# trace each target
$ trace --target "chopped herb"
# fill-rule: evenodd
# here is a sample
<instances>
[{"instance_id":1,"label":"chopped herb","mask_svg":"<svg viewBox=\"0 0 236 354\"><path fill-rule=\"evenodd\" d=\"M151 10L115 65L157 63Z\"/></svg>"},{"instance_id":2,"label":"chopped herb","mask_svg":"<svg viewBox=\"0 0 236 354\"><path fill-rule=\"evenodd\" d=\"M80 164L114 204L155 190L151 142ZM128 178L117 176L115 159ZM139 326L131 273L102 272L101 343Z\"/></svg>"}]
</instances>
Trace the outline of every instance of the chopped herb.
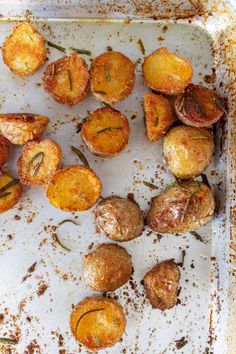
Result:
<instances>
[{"instance_id":1,"label":"chopped herb","mask_svg":"<svg viewBox=\"0 0 236 354\"><path fill-rule=\"evenodd\" d=\"M40 87L41 85L41 83L36 83L36 86Z\"/></svg>"},{"instance_id":2,"label":"chopped herb","mask_svg":"<svg viewBox=\"0 0 236 354\"><path fill-rule=\"evenodd\" d=\"M0 194L0 199L2 199L8 196L9 195L13 193L10 192L6 192L2 194Z\"/></svg>"},{"instance_id":3,"label":"chopped herb","mask_svg":"<svg viewBox=\"0 0 236 354\"><path fill-rule=\"evenodd\" d=\"M150 182L144 181L143 180L143 184L153 190L159 189L159 187Z\"/></svg>"},{"instance_id":4,"label":"chopped herb","mask_svg":"<svg viewBox=\"0 0 236 354\"><path fill-rule=\"evenodd\" d=\"M101 103L103 107L111 107L109 104L103 101Z\"/></svg>"},{"instance_id":5,"label":"chopped herb","mask_svg":"<svg viewBox=\"0 0 236 354\"><path fill-rule=\"evenodd\" d=\"M113 50L111 46L107 46L107 51L113 51Z\"/></svg>"},{"instance_id":6,"label":"chopped herb","mask_svg":"<svg viewBox=\"0 0 236 354\"><path fill-rule=\"evenodd\" d=\"M0 195L11 187L19 182L19 180L14 178L14 179L11 180L11 181L1 188L0 189Z\"/></svg>"},{"instance_id":7,"label":"chopped herb","mask_svg":"<svg viewBox=\"0 0 236 354\"><path fill-rule=\"evenodd\" d=\"M177 264L178 266L183 267L184 264L184 260L186 255L186 251L184 250L182 250L182 262Z\"/></svg>"},{"instance_id":8,"label":"chopped herb","mask_svg":"<svg viewBox=\"0 0 236 354\"><path fill-rule=\"evenodd\" d=\"M53 43L49 41L47 41L47 43L49 46L59 50L59 51L64 52L67 50L63 47L59 45Z\"/></svg>"},{"instance_id":9,"label":"chopped herb","mask_svg":"<svg viewBox=\"0 0 236 354\"><path fill-rule=\"evenodd\" d=\"M71 75L71 71L69 69L67 70L69 83L70 91L72 91L73 87L72 79Z\"/></svg>"},{"instance_id":10,"label":"chopped herb","mask_svg":"<svg viewBox=\"0 0 236 354\"><path fill-rule=\"evenodd\" d=\"M37 175L42 164L45 156L45 153L41 151L34 155L34 156L30 161L28 164L29 168L37 159L38 161L35 165L32 170L33 174L33 176L36 176Z\"/></svg>"},{"instance_id":11,"label":"chopped herb","mask_svg":"<svg viewBox=\"0 0 236 354\"><path fill-rule=\"evenodd\" d=\"M83 153L78 149L73 146L71 146L71 150L76 154L84 165L85 166L89 167L89 165L88 161Z\"/></svg>"},{"instance_id":12,"label":"chopped herb","mask_svg":"<svg viewBox=\"0 0 236 354\"><path fill-rule=\"evenodd\" d=\"M59 240L58 235L54 233L53 235L56 242L65 250L69 252L71 252L71 250L67 247Z\"/></svg>"},{"instance_id":13,"label":"chopped herb","mask_svg":"<svg viewBox=\"0 0 236 354\"><path fill-rule=\"evenodd\" d=\"M204 243L206 243L202 237L196 232L194 231L190 231L190 235L191 234L198 240Z\"/></svg>"},{"instance_id":14,"label":"chopped herb","mask_svg":"<svg viewBox=\"0 0 236 354\"><path fill-rule=\"evenodd\" d=\"M105 91L99 90L95 90L94 93L105 95L107 93Z\"/></svg>"},{"instance_id":15,"label":"chopped herb","mask_svg":"<svg viewBox=\"0 0 236 354\"><path fill-rule=\"evenodd\" d=\"M92 54L90 50L80 49L72 47L70 47L70 49L79 54L84 54L89 56L93 55Z\"/></svg>"},{"instance_id":16,"label":"chopped herb","mask_svg":"<svg viewBox=\"0 0 236 354\"><path fill-rule=\"evenodd\" d=\"M83 317L89 314L90 313L92 313L105 310L105 308L97 308L99 309L90 310L86 312L82 315L80 317L77 322L75 328L75 332L74 332L76 335L78 328L78 327Z\"/></svg>"},{"instance_id":17,"label":"chopped herb","mask_svg":"<svg viewBox=\"0 0 236 354\"><path fill-rule=\"evenodd\" d=\"M0 337L0 342L1 344L10 345L16 345L18 342L16 340L9 338Z\"/></svg>"},{"instance_id":18,"label":"chopped herb","mask_svg":"<svg viewBox=\"0 0 236 354\"><path fill-rule=\"evenodd\" d=\"M76 133L79 133L81 131L83 124L83 122L79 122L76 127L77 131L76 129Z\"/></svg>"},{"instance_id":19,"label":"chopped herb","mask_svg":"<svg viewBox=\"0 0 236 354\"><path fill-rule=\"evenodd\" d=\"M137 42L140 48L142 54L144 55L145 53L145 48L141 39L139 39L138 42Z\"/></svg>"},{"instance_id":20,"label":"chopped herb","mask_svg":"<svg viewBox=\"0 0 236 354\"><path fill-rule=\"evenodd\" d=\"M75 224L73 225L78 225L76 222L76 221L70 219L66 219L62 221L58 224L60 226L64 224L64 223L68 223L69 222Z\"/></svg>"},{"instance_id":21,"label":"chopped herb","mask_svg":"<svg viewBox=\"0 0 236 354\"><path fill-rule=\"evenodd\" d=\"M96 344L96 345L100 347L101 343L100 345L100 341L98 337L99 336L94 336L94 340Z\"/></svg>"},{"instance_id":22,"label":"chopped herb","mask_svg":"<svg viewBox=\"0 0 236 354\"><path fill-rule=\"evenodd\" d=\"M107 131L118 130L122 130L122 127L108 127L104 128L95 132L98 134L99 134L103 133Z\"/></svg>"},{"instance_id":23,"label":"chopped herb","mask_svg":"<svg viewBox=\"0 0 236 354\"><path fill-rule=\"evenodd\" d=\"M186 337L182 337L181 339L175 341L177 350L178 350L184 347L188 342L185 338Z\"/></svg>"},{"instance_id":24,"label":"chopped herb","mask_svg":"<svg viewBox=\"0 0 236 354\"><path fill-rule=\"evenodd\" d=\"M206 175L202 173L201 175L202 179L202 182L210 188L211 188L207 177Z\"/></svg>"},{"instance_id":25,"label":"chopped herb","mask_svg":"<svg viewBox=\"0 0 236 354\"><path fill-rule=\"evenodd\" d=\"M104 66L104 70L106 81L111 81L110 73L108 65L105 64Z\"/></svg>"}]
</instances>

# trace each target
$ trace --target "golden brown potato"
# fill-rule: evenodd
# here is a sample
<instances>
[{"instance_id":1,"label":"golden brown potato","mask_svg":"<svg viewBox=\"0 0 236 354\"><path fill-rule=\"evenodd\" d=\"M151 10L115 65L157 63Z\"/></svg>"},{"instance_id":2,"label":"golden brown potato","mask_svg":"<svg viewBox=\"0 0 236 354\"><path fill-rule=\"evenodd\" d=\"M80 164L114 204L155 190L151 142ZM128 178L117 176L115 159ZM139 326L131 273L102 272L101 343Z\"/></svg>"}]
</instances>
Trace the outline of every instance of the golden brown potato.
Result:
<instances>
[{"instance_id":1,"label":"golden brown potato","mask_svg":"<svg viewBox=\"0 0 236 354\"><path fill-rule=\"evenodd\" d=\"M91 70L90 72L91 76L91 89L93 93L98 99L103 101L111 105L115 103L123 100L130 95L133 90L134 85L135 81L135 67L133 63L130 59L120 52L110 51L111 52L106 52L100 55L93 60Z\"/></svg>"},{"instance_id":2,"label":"golden brown potato","mask_svg":"<svg viewBox=\"0 0 236 354\"><path fill-rule=\"evenodd\" d=\"M61 149L59 145L55 142L51 140L47 139L40 141L31 141L26 144L23 149L20 157L18 161L18 174L20 178L22 183L28 185L40 185L45 184L48 180L50 176L56 172L59 166L62 155Z\"/></svg>"},{"instance_id":3,"label":"golden brown potato","mask_svg":"<svg viewBox=\"0 0 236 354\"><path fill-rule=\"evenodd\" d=\"M10 147L9 141L2 136L0 136L0 167L2 167L7 161L9 155Z\"/></svg>"},{"instance_id":4,"label":"golden brown potato","mask_svg":"<svg viewBox=\"0 0 236 354\"><path fill-rule=\"evenodd\" d=\"M77 165L75 166L69 166L65 167L58 171L50 178L49 182L46 187L46 195L52 205L65 211L84 211L92 207L96 203L100 196L102 187L99 179L95 173L89 168L84 166Z\"/></svg>"},{"instance_id":5,"label":"golden brown potato","mask_svg":"<svg viewBox=\"0 0 236 354\"><path fill-rule=\"evenodd\" d=\"M127 118L118 111L110 107L105 107L107 108L102 108L90 113L89 117L84 123L82 127L81 134L83 140L90 150L95 154L100 156L107 157L116 155L120 152L127 146L130 132L129 125Z\"/></svg>"},{"instance_id":6,"label":"golden brown potato","mask_svg":"<svg viewBox=\"0 0 236 354\"><path fill-rule=\"evenodd\" d=\"M72 105L76 104L85 98L87 94L89 79L89 72L86 63L76 53L72 53L70 57L66 56L56 61L49 64L46 68L43 74L42 81L44 89L53 97L53 99L59 103L65 104Z\"/></svg>"},{"instance_id":7,"label":"golden brown potato","mask_svg":"<svg viewBox=\"0 0 236 354\"><path fill-rule=\"evenodd\" d=\"M42 66L46 59L47 50L46 49L44 37L28 22L24 22L16 25L13 30L12 34L7 38L3 44L2 49L3 60L6 65L16 74L22 76L28 76L33 74Z\"/></svg>"},{"instance_id":8,"label":"golden brown potato","mask_svg":"<svg viewBox=\"0 0 236 354\"><path fill-rule=\"evenodd\" d=\"M71 331L77 340L89 349L94 350L98 350L103 348L110 347L120 340L125 330L126 324L126 319L122 308L115 300L97 296L95 296L86 298L82 301L73 309L70 320Z\"/></svg>"},{"instance_id":9,"label":"golden brown potato","mask_svg":"<svg viewBox=\"0 0 236 354\"><path fill-rule=\"evenodd\" d=\"M23 145L27 143L28 141L36 139L41 136L44 131L49 123L49 119L45 116L27 113L9 113L7 114L0 114L0 130L1 134L13 144Z\"/></svg>"},{"instance_id":10,"label":"golden brown potato","mask_svg":"<svg viewBox=\"0 0 236 354\"><path fill-rule=\"evenodd\" d=\"M165 190L157 196L152 199L150 208L147 215L147 223L152 230L162 233L171 233L193 231L201 227L212 219L215 207L214 197L209 187L202 183L194 181L182 181L171 185Z\"/></svg>"},{"instance_id":11,"label":"golden brown potato","mask_svg":"<svg viewBox=\"0 0 236 354\"><path fill-rule=\"evenodd\" d=\"M143 279L144 283L144 287L146 291L148 299L149 299L152 306L161 310L169 309L176 305L177 301L178 288L179 284L180 274L179 268L173 260L170 260L159 263L148 272Z\"/></svg>"},{"instance_id":12,"label":"golden brown potato","mask_svg":"<svg viewBox=\"0 0 236 354\"><path fill-rule=\"evenodd\" d=\"M188 60L181 57L175 53L171 52L166 48L160 48L155 51L146 58L142 66L143 74L145 82L154 90L170 95L176 95L182 93L187 85L191 82L193 74L192 67Z\"/></svg>"},{"instance_id":13,"label":"golden brown potato","mask_svg":"<svg viewBox=\"0 0 236 354\"><path fill-rule=\"evenodd\" d=\"M210 129L204 128L199 128L182 125L172 128L164 138L164 144L163 148L164 158L171 172L177 177L181 179L185 179L192 178L201 174L206 168L210 162L214 148L214 142L213 133Z\"/></svg>"},{"instance_id":14,"label":"golden brown potato","mask_svg":"<svg viewBox=\"0 0 236 354\"><path fill-rule=\"evenodd\" d=\"M0 213L2 213L14 207L14 206L20 199L22 194L23 188L20 182L16 179L9 175L9 174L5 172L0 175Z\"/></svg>"},{"instance_id":15,"label":"golden brown potato","mask_svg":"<svg viewBox=\"0 0 236 354\"><path fill-rule=\"evenodd\" d=\"M144 95L144 103L143 101L145 116L146 135L148 139L152 142L159 140L163 136L164 136L171 127L173 123L173 118L172 109L170 104L168 100L162 96L152 93L148 93Z\"/></svg>"},{"instance_id":16,"label":"golden brown potato","mask_svg":"<svg viewBox=\"0 0 236 354\"><path fill-rule=\"evenodd\" d=\"M95 221L97 229L110 239L121 242L124 241L128 241L137 237L141 235L144 228L144 220L143 213L137 203L132 201L128 199L114 196L107 198L103 199L97 206L94 212L95 216Z\"/></svg>"}]
</instances>

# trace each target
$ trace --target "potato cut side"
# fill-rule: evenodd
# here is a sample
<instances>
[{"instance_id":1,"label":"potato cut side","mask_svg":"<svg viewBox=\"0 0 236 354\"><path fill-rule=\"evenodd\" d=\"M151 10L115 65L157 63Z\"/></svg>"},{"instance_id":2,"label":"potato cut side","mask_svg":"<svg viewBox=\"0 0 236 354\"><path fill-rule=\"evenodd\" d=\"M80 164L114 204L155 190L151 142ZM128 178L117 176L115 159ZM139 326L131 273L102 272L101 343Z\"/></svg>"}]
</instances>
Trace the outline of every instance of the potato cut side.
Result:
<instances>
[{"instance_id":1,"label":"potato cut side","mask_svg":"<svg viewBox=\"0 0 236 354\"><path fill-rule=\"evenodd\" d=\"M77 211L82 211L86 210L90 208L96 203L100 196L102 187L99 179L96 175L90 168L82 166L77 165L73 166L68 166L58 171L51 177L49 182L46 187L46 195L50 202L52 204L56 207L68 212Z\"/></svg>"},{"instance_id":2,"label":"potato cut side","mask_svg":"<svg viewBox=\"0 0 236 354\"><path fill-rule=\"evenodd\" d=\"M64 104L73 105L79 102L84 99L87 94L88 85L89 81L89 72L86 63L75 52L70 56L66 56L56 61L49 64L43 74L42 81L44 89L59 103Z\"/></svg>"},{"instance_id":3,"label":"potato cut side","mask_svg":"<svg viewBox=\"0 0 236 354\"><path fill-rule=\"evenodd\" d=\"M10 145L8 140L2 136L0 136L0 167L2 167L7 161L9 154L10 149Z\"/></svg>"},{"instance_id":4,"label":"potato cut side","mask_svg":"<svg viewBox=\"0 0 236 354\"><path fill-rule=\"evenodd\" d=\"M16 25L13 30L12 34L7 38L3 44L2 50L3 60L6 65L16 74L22 76L28 76L33 74L42 66L46 59L47 50L46 49L44 37L29 23L24 22Z\"/></svg>"},{"instance_id":5,"label":"potato cut side","mask_svg":"<svg viewBox=\"0 0 236 354\"><path fill-rule=\"evenodd\" d=\"M82 301L73 309L70 320L70 327L73 334L79 342L89 349L96 350L112 346L121 339L126 327L126 319L122 308L115 300L97 296L86 298Z\"/></svg>"},{"instance_id":6,"label":"potato cut side","mask_svg":"<svg viewBox=\"0 0 236 354\"><path fill-rule=\"evenodd\" d=\"M93 60L91 70L91 89L93 93L98 99L108 103L109 104L113 104L123 100L130 95L133 90L134 85L135 81L135 68L133 62L127 57L123 54L119 52L112 51L110 52L106 52L100 55Z\"/></svg>"},{"instance_id":7,"label":"potato cut side","mask_svg":"<svg viewBox=\"0 0 236 354\"><path fill-rule=\"evenodd\" d=\"M188 60L183 58L176 54L171 52L166 48L160 48L155 51L146 58L142 66L143 74L145 82L154 90L170 95L176 95L182 93L187 85L191 82L193 74L192 67Z\"/></svg>"},{"instance_id":8,"label":"potato cut side","mask_svg":"<svg viewBox=\"0 0 236 354\"><path fill-rule=\"evenodd\" d=\"M18 179L13 178L12 176L5 172L0 175L0 213L2 213L14 207L14 206L20 199L22 194L23 188L21 184Z\"/></svg>"},{"instance_id":9,"label":"potato cut side","mask_svg":"<svg viewBox=\"0 0 236 354\"><path fill-rule=\"evenodd\" d=\"M107 108L102 108L90 113L89 117L83 125L81 133L82 138L90 150L94 153L100 156L106 157L113 156L117 154L125 148L128 143L129 136L130 132L129 125L127 118L118 111L110 107L105 107Z\"/></svg>"}]
</instances>

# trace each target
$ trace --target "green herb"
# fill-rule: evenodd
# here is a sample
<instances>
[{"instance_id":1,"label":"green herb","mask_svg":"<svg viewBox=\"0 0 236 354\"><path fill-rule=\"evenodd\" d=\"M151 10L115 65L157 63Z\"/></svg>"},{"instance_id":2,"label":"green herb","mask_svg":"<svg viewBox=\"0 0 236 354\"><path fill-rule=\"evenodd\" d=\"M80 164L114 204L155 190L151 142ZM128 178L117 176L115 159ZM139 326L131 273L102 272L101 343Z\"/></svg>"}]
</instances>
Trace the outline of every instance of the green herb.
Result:
<instances>
[{"instance_id":1,"label":"green herb","mask_svg":"<svg viewBox=\"0 0 236 354\"><path fill-rule=\"evenodd\" d=\"M33 176L36 176L37 175L42 164L45 156L45 153L43 152L38 152L38 153L34 155L34 156L30 161L28 165L30 167L31 167L33 163L37 160L38 160L38 161L33 168Z\"/></svg>"},{"instance_id":2,"label":"green herb","mask_svg":"<svg viewBox=\"0 0 236 354\"><path fill-rule=\"evenodd\" d=\"M11 181L1 188L0 189L0 196L1 196L3 192L4 192L14 185L17 184L18 184L19 180L14 178L14 179L11 180Z\"/></svg>"},{"instance_id":3,"label":"green herb","mask_svg":"<svg viewBox=\"0 0 236 354\"><path fill-rule=\"evenodd\" d=\"M95 132L98 134L99 134L103 133L107 131L118 130L122 130L122 127L108 127L104 128Z\"/></svg>"},{"instance_id":4,"label":"green herb","mask_svg":"<svg viewBox=\"0 0 236 354\"><path fill-rule=\"evenodd\" d=\"M89 314L90 313L92 313L105 310L105 308L97 308L99 309L90 310L86 312L82 315L80 317L77 322L75 328L75 332L74 332L76 335L78 328L78 327L83 317Z\"/></svg>"},{"instance_id":5,"label":"green herb","mask_svg":"<svg viewBox=\"0 0 236 354\"><path fill-rule=\"evenodd\" d=\"M98 337L99 336L94 336L94 340L96 344L96 345L100 347L101 343L100 345L100 341Z\"/></svg>"},{"instance_id":6,"label":"green herb","mask_svg":"<svg viewBox=\"0 0 236 354\"><path fill-rule=\"evenodd\" d=\"M2 194L0 194L0 199L2 199L11 194L13 193L10 192L6 192Z\"/></svg>"},{"instance_id":7,"label":"green herb","mask_svg":"<svg viewBox=\"0 0 236 354\"><path fill-rule=\"evenodd\" d=\"M85 166L89 167L89 165L88 161L83 153L78 149L73 146L71 146L71 150L76 154L84 165Z\"/></svg>"},{"instance_id":8,"label":"green herb","mask_svg":"<svg viewBox=\"0 0 236 354\"><path fill-rule=\"evenodd\" d=\"M145 53L145 48L141 39L139 39L138 42L138 44L140 48L142 54L144 55Z\"/></svg>"},{"instance_id":9,"label":"green herb","mask_svg":"<svg viewBox=\"0 0 236 354\"><path fill-rule=\"evenodd\" d=\"M9 338L0 337L0 342L1 344L10 345L16 345L18 342L16 340Z\"/></svg>"},{"instance_id":10,"label":"green herb","mask_svg":"<svg viewBox=\"0 0 236 354\"><path fill-rule=\"evenodd\" d=\"M188 342L185 338L186 337L182 337L181 339L175 341L177 350L178 350L184 347Z\"/></svg>"},{"instance_id":11,"label":"green herb","mask_svg":"<svg viewBox=\"0 0 236 354\"><path fill-rule=\"evenodd\" d=\"M106 93L106 92L101 90L98 90L94 91L94 93L99 94L105 95Z\"/></svg>"},{"instance_id":12,"label":"green herb","mask_svg":"<svg viewBox=\"0 0 236 354\"><path fill-rule=\"evenodd\" d=\"M41 83L36 83L36 86L40 87L41 85Z\"/></svg>"},{"instance_id":13,"label":"green herb","mask_svg":"<svg viewBox=\"0 0 236 354\"><path fill-rule=\"evenodd\" d=\"M84 54L89 56L93 55L92 54L90 50L80 49L72 47L70 47L70 49L79 54Z\"/></svg>"},{"instance_id":14,"label":"green herb","mask_svg":"<svg viewBox=\"0 0 236 354\"><path fill-rule=\"evenodd\" d=\"M103 101L101 103L103 107L111 107L109 104Z\"/></svg>"},{"instance_id":15,"label":"green herb","mask_svg":"<svg viewBox=\"0 0 236 354\"><path fill-rule=\"evenodd\" d=\"M105 64L104 66L104 70L106 81L111 81L110 73L108 65Z\"/></svg>"},{"instance_id":16,"label":"green herb","mask_svg":"<svg viewBox=\"0 0 236 354\"><path fill-rule=\"evenodd\" d=\"M76 133L79 133L81 131L83 124L83 122L79 122L76 127L77 128Z\"/></svg>"},{"instance_id":17,"label":"green herb","mask_svg":"<svg viewBox=\"0 0 236 354\"><path fill-rule=\"evenodd\" d=\"M59 51L64 52L67 50L63 47L59 45L53 43L49 41L47 41L47 43L49 46L59 50Z\"/></svg>"},{"instance_id":18,"label":"green herb","mask_svg":"<svg viewBox=\"0 0 236 354\"><path fill-rule=\"evenodd\" d=\"M67 70L69 83L70 91L72 91L73 87L72 79L71 75L71 71L69 69Z\"/></svg>"},{"instance_id":19,"label":"green herb","mask_svg":"<svg viewBox=\"0 0 236 354\"><path fill-rule=\"evenodd\" d=\"M64 224L64 223L68 223L69 222L75 224L73 225L78 225L74 220L68 219L66 219L62 221L58 224L60 226Z\"/></svg>"},{"instance_id":20,"label":"green herb","mask_svg":"<svg viewBox=\"0 0 236 354\"><path fill-rule=\"evenodd\" d=\"M159 189L159 187L150 182L144 181L143 180L143 184L153 190Z\"/></svg>"},{"instance_id":21,"label":"green herb","mask_svg":"<svg viewBox=\"0 0 236 354\"><path fill-rule=\"evenodd\" d=\"M113 50L111 46L107 46L107 51L113 51Z\"/></svg>"},{"instance_id":22,"label":"green herb","mask_svg":"<svg viewBox=\"0 0 236 354\"><path fill-rule=\"evenodd\" d=\"M194 231L190 231L191 236L192 235L198 240L204 243L206 243L202 237L196 232Z\"/></svg>"},{"instance_id":23,"label":"green herb","mask_svg":"<svg viewBox=\"0 0 236 354\"><path fill-rule=\"evenodd\" d=\"M71 252L71 250L62 243L58 237L58 235L54 233L53 235L56 242L65 250L69 252Z\"/></svg>"},{"instance_id":24,"label":"green herb","mask_svg":"<svg viewBox=\"0 0 236 354\"><path fill-rule=\"evenodd\" d=\"M202 179L203 183L209 187L210 188L211 188L207 177L205 174L201 174Z\"/></svg>"}]
</instances>

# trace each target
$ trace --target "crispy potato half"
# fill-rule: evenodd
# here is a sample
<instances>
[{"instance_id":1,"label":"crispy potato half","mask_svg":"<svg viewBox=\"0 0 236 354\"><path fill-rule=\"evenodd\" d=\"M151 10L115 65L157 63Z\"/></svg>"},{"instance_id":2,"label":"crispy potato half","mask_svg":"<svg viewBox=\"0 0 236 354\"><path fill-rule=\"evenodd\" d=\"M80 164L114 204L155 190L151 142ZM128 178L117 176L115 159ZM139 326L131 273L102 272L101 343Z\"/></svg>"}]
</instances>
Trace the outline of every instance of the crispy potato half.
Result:
<instances>
[{"instance_id":1,"label":"crispy potato half","mask_svg":"<svg viewBox=\"0 0 236 354\"><path fill-rule=\"evenodd\" d=\"M13 178L12 176L5 172L0 175L0 213L2 213L14 207L16 203L20 200L22 194L23 188L21 184L18 179Z\"/></svg>"},{"instance_id":2,"label":"crispy potato half","mask_svg":"<svg viewBox=\"0 0 236 354\"><path fill-rule=\"evenodd\" d=\"M143 103L145 115L146 136L152 143L158 140L168 132L172 125L174 120L173 118L172 109L170 104L168 100L163 96L152 93L148 93L144 95L144 99Z\"/></svg>"},{"instance_id":3,"label":"crispy potato half","mask_svg":"<svg viewBox=\"0 0 236 354\"><path fill-rule=\"evenodd\" d=\"M126 327L126 319L122 308L115 300L98 296L94 296L86 298L77 305L73 310L70 319L70 327L73 334L78 341L89 349L93 350L97 350L112 346L121 339Z\"/></svg>"},{"instance_id":4,"label":"crispy potato half","mask_svg":"<svg viewBox=\"0 0 236 354\"><path fill-rule=\"evenodd\" d=\"M148 86L155 90L163 93L169 95L176 95L182 93L188 84L191 82L193 74L193 70L191 65L188 60L181 57L175 53L171 52L166 48L160 48L155 51L147 57L143 63L142 67L144 79Z\"/></svg>"},{"instance_id":5,"label":"crispy potato half","mask_svg":"<svg viewBox=\"0 0 236 354\"><path fill-rule=\"evenodd\" d=\"M120 52L110 51L111 52L106 52L100 55L93 60L90 73L91 75L91 89L93 93L98 99L103 101L111 105L123 100L132 93L135 82L135 67L132 61L126 56Z\"/></svg>"},{"instance_id":6,"label":"crispy potato half","mask_svg":"<svg viewBox=\"0 0 236 354\"><path fill-rule=\"evenodd\" d=\"M108 157L116 155L120 152L127 146L129 137L130 131L128 120L125 116L118 111L110 107L105 107L90 113L89 117L84 123L82 127L81 134L83 140L87 146L94 154L105 157Z\"/></svg>"},{"instance_id":7,"label":"crispy potato half","mask_svg":"<svg viewBox=\"0 0 236 354\"><path fill-rule=\"evenodd\" d=\"M72 53L71 56L66 56L56 61L49 64L46 68L43 74L42 81L45 91L49 93L56 102L63 104L73 105L79 102L84 99L87 94L89 79L89 72L86 64L83 59L79 57L76 53Z\"/></svg>"},{"instance_id":8,"label":"crispy potato half","mask_svg":"<svg viewBox=\"0 0 236 354\"><path fill-rule=\"evenodd\" d=\"M49 182L46 187L46 195L49 200L51 204L60 209L71 212L74 211L84 211L92 207L96 203L100 196L102 187L99 179L95 173L88 167L77 165L65 167L58 171L51 177Z\"/></svg>"},{"instance_id":9,"label":"crispy potato half","mask_svg":"<svg viewBox=\"0 0 236 354\"><path fill-rule=\"evenodd\" d=\"M36 139L41 136L41 135L46 128L50 120L46 117L41 115L24 113L9 113L7 114L0 114L0 130L1 134L13 144L23 145L27 143L28 141Z\"/></svg>"},{"instance_id":10,"label":"crispy potato half","mask_svg":"<svg viewBox=\"0 0 236 354\"><path fill-rule=\"evenodd\" d=\"M60 146L55 142L51 140L47 139L40 141L31 141L26 144L23 149L20 157L18 161L18 174L20 178L22 183L28 185L41 185L45 184L48 180L50 176L56 172L59 166L62 156L62 152Z\"/></svg>"},{"instance_id":11,"label":"crispy potato half","mask_svg":"<svg viewBox=\"0 0 236 354\"><path fill-rule=\"evenodd\" d=\"M2 136L0 136L0 167L4 165L7 161L9 154L10 148L10 144L8 140Z\"/></svg>"},{"instance_id":12,"label":"crispy potato half","mask_svg":"<svg viewBox=\"0 0 236 354\"><path fill-rule=\"evenodd\" d=\"M33 74L42 66L46 59L47 50L46 49L44 37L28 22L24 22L16 25L13 30L11 35L7 38L3 44L2 49L3 60L6 65L16 74L22 76L28 76Z\"/></svg>"}]
</instances>

